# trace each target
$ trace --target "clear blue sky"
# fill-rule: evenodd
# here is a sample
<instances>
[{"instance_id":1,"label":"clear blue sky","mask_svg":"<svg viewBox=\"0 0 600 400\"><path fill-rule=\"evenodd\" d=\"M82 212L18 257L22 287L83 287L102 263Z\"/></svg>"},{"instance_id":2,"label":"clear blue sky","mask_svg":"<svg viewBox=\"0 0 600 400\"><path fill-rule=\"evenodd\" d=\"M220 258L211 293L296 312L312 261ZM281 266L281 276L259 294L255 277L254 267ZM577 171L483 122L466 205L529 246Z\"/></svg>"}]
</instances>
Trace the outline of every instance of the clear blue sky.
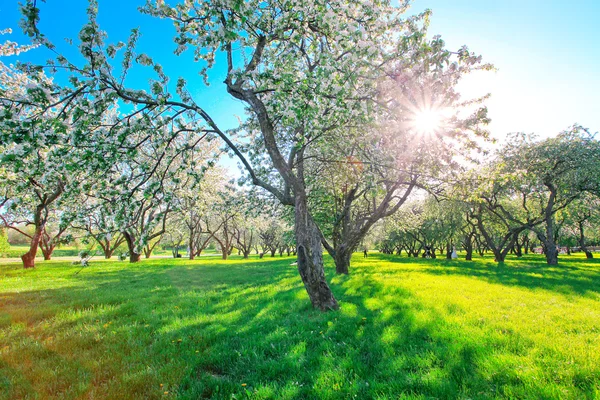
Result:
<instances>
[{"instance_id":1,"label":"clear blue sky","mask_svg":"<svg viewBox=\"0 0 600 400\"><path fill-rule=\"evenodd\" d=\"M464 92L467 96L492 92L492 98L488 103L492 120L492 133L499 139L514 131L536 132L543 136L552 135L576 122L588 127L593 131L600 131L600 0L573 0L568 2L553 0L478 0L414 0L411 13L427 8L434 10L430 34L441 34L450 48L457 48L465 43L472 50L483 55L485 60L494 63L498 71L475 75L464 83ZM100 24L109 34L109 41L125 40L131 27L140 26L143 35L139 48L159 61L170 76L196 77L198 69L188 54L178 58L171 55L173 30L170 23L138 14L136 8L144 0L100 0ZM85 18L85 0L47 0L47 4L41 3L42 30L63 49L68 48L61 38L75 37ZM221 86L223 70L216 70L212 81L216 83L207 89L198 84L195 94L199 102L226 128L235 125L234 115L242 115L242 105L231 100ZM0 29L13 28L12 40L24 43L26 39L21 35L17 24L19 17L16 0L0 0ZM40 62L49 57L40 49L20 56L21 58ZM143 75L132 78L131 84L140 85L147 79Z\"/></svg>"}]
</instances>

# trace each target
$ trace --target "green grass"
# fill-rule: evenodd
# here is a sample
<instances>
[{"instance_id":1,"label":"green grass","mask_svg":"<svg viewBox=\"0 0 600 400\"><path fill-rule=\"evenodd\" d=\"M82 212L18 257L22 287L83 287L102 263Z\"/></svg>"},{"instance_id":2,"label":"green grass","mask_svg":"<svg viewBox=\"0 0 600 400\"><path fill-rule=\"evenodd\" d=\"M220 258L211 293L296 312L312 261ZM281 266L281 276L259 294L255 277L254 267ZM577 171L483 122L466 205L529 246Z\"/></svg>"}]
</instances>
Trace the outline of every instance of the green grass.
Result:
<instances>
[{"instance_id":1,"label":"green grass","mask_svg":"<svg viewBox=\"0 0 600 400\"><path fill-rule=\"evenodd\" d=\"M52 257L77 257L80 251L85 249L85 246L80 246L80 249L73 246L61 246L60 248L56 248L52 254ZM0 258L20 258L21 256L29 251L29 246L25 245L11 245L9 250L7 252L0 254ZM39 248L35 258L39 258L43 259L43 254Z\"/></svg>"},{"instance_id":2,"label":"green grass","mask_svg":"<svg viewBox=\"0 0 600 400\"><path fill-rule=\"evenodd\" d=\"M329 258L327 269L332 288L342 307L338 312L322 313L312 310L291 258L241 260L238 256L224 262L215 257L204 257L192 262L184 259L150 259L137 264L97 261L81 271L65 262L40 262L35 270L24 271L15 264L0 266L0 398L119 398L330 399L466 398L600 399L600 262L565 256L560 267L548 268L539 256L510 261L499 267L487 259L474 262L412 259L374 255L365 260L357 253L349 276L334 276Z\"/></svg>"}]
</instances>

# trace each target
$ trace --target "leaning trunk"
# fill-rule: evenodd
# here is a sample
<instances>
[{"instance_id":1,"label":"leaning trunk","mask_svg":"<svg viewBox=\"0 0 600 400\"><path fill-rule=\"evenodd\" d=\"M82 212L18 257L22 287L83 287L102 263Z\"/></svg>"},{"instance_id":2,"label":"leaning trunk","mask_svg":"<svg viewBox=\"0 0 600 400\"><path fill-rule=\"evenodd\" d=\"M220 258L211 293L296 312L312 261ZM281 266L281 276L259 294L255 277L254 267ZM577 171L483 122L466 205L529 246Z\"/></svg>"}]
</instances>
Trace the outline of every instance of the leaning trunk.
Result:
<instances>
[{"instance_id":1,"label":"leaning trunk","mask_svg":"<svg viewBox=\"0 0 600 400\"><path fill-rule=\"evenodd\" d=\"M307 209L307 202L304 194L297 193L295 205L295 234L297 246L298 258L297 265L299 273L306 289L313 307L323 310L338 309L339 306L330 289L325 278L323 262L320 231Z\"/></svg>"},{"instance_id":2,"label":"leaning trunk","mask_svg":"<svg viewBox=\"0 0 600 400\"><path fill-rule=\"evenodd\" d=\"M38 227L35 232L32 238L30 243L30 247L29 251L21 256L22 261L25 269L32 268L35 266L35 259L37 251L41 238L43 230L43 227Z\"/></svg>"}]
</instances>

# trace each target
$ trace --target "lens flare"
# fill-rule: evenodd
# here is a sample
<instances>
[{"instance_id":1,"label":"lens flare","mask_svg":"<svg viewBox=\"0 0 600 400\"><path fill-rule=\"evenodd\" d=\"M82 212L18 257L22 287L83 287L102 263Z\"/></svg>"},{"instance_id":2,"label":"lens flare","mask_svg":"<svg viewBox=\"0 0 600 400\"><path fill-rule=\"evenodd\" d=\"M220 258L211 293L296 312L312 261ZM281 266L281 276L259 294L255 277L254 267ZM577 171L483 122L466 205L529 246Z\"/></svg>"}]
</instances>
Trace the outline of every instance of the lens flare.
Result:
<instances>
[{"instance_id":1,"label":"lens flare","mask_svg":"<svg viewBox=\"0 0 600 400\"><path fill-rule=\"evenodd\" d=\"M443 124L444 116L440 110L427 109L425 110L421 110L415 114L413 121L414 128L418 133L423 134L430 135L435 133L441 129Z\"/></svg>"}]
</instances>

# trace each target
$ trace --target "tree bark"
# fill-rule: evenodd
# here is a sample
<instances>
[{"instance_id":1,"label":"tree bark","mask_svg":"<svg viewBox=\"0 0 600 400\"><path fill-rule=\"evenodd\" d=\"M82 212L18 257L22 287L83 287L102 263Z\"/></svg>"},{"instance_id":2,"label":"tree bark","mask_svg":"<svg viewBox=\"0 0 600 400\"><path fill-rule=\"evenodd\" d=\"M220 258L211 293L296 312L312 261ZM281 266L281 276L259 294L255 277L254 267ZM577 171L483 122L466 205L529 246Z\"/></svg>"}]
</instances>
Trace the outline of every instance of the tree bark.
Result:
<instances>
[{"instance_id":1,"label":"tree bark","mask_svg":"<svg viewBox=\"0 0 600 400\"><path fill-rule=\"evenodd\" d=\"M54 250L54 246L49 246L45 248L42 248L43 257L45 261L51 260L51 257Z\"/></svg>"},{"instance_id":2,"label":"tree bark","mask_svg":"<svg viewBox=\"0 0 600 400\"><path fill-rule=\"evenodd\" d=\"M469 234L465 236L464 246L466 254L465 259L467 261L472 261L473 251L473 241L472 236L473 235Z\"/></svg>"},{"instance_id":3,"label":"tree bark","mask_svg":"<svg viewBox=\"0 0 600 400\"><path fill-rule=\"evenodd\" d=\"M130 263L134 263L140 261L141 254L136 252L135 249L135 240L132 235L125 231L126 232L122 232L128 246L129 254L129 259Z\"/></svg>"},{"instance_id":4,"label":"tree bark","mask_svg":"<svg viewBox=\"0 0 600 400\"><path fill-rule=\"evenodd\" d=\"M340 248L335 251L333 258L335 263L336 269L336 274L343 274L348 275L349 271L350 261L352 253L343 248Z\"/></svg>"},{"instance_id":5,"label":"tree bark","mask_svg":"<svg viewBox=\"0 0 600 400\"><path fill-rule=\"evenodd\" d=\"M43 227L37 227L32 238L30 243L30 247L29 251L21 256L24 268L26 269L35 267L35 259L40 240L43 232Z\"/></svg>"},{"instance_id":6,"label":"tree bark","mask_svg":"<svg viewBox=\"0 0 600 400\"><path fill-rule=\"evenodd\" d=\"M328 285L325 278L322 254L321 234L316 224L308 211L307 204L307 200L304 193L296 193L295 206L295 233L297 246L298 258L297 266L300 275L308 294L313 307L323 311L330 310L337 310L339 306Z\"/></svg>"}]
</instances>

